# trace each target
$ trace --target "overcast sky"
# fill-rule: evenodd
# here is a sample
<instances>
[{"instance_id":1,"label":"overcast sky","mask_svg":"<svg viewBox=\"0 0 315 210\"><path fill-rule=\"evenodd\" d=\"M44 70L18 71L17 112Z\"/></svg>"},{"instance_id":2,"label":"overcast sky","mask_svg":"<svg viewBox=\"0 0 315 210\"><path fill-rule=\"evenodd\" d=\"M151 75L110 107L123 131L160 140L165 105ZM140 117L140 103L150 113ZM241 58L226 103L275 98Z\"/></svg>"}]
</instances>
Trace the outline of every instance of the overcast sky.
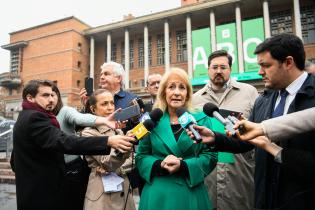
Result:
<instances>
[{"instance_id":1,"label":"overcast sky","mask_svg":"<svg viewBox=\"0 0 315 210\"><path fill-rule=\"evenodd\" d=\"M74 16L93 27L122 20L123 16L130 13L137 17L140 16L165 10L178 7L180 6L180 0L100 0L55 0L51 1L35 0L1 0L0 27L1 31L0 36L0 44L1 46L9 43L9 33L15 31L42 24L70 16ZM0 73L9 71L9 61L10 57L9 51L0 48Z\"/></svg>"}]
</instances>

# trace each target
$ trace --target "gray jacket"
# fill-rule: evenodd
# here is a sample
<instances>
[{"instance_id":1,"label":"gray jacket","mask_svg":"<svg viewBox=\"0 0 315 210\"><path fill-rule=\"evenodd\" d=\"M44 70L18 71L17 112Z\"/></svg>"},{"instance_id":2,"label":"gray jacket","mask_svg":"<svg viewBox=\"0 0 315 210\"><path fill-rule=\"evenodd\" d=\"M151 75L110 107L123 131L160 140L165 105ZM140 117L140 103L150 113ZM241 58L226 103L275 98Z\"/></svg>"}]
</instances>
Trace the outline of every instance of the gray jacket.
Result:
<instances>
[{"instance_id":1,"label":"gray jacket","mask_svg":"<svg viewBox=\"0 0 315 210\"><path fill-rule=\"evenodd\" d=\"M286 139L290 136L308 132L308 131L315 130L315 108L311 108L305 110L285 115L285 116L280 117L271 119L264 121L261 123L264 131L267 137L273 141L276 141Z\"/></svg>"},{"instance_id":2,"label":"gray jacket","mask_svg":"<svg viewBox=\"0 0 315 210\"><path fill-rule=\"evenodd\" d=\"M255 167L254 150L247 153L234 155L234 163L222 163L218 162L216 169L204 180L206 184L210 198L213 202L213 209L217 208L219 210L236 210L234 209L248 210L253 207L254 197L254 171ZM194 94L193 99L193 103L194 107L201 109L205 103L210 102L215 104L220 108L244 113L244 117L249 117L251 111L258 94L257 90L251 85L230 80L230 81L226 89L221 98L218 98L216 94L212 90L210 84L208 84L203 88Z\"/></svg>"}]
</instances>

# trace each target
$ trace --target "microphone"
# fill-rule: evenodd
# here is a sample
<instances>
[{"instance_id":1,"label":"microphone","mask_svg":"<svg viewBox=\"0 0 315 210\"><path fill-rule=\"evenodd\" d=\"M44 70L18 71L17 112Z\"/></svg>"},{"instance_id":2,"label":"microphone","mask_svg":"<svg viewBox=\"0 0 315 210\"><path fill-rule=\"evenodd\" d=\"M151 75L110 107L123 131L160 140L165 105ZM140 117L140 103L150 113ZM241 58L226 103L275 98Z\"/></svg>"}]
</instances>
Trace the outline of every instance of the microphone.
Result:
<instances>
[{"instance_id":1,"label":"microphone","mask_svg":"<svg viewBox=\"0 0 315 210\"><path fill-rule=\"evenodd\" d=\"M142 123L140 123L135 127L131 130L134 135L136 136L137 140L139 140L143 138L145 136L151 131L152 131L155 126L155 124L152 119L148 119L146 120Z\"/></svg>"},{"instance_id":2,"label":"microphone","mask_svg":"<svg viewBox=\"0 0 315 210\"><path fill-rule=\"evenodd\" d=\"M163 115L163 111L161 109L157 108L156 108L152 110L149 114L150 119L155 123L156 123L160 120Z\"/></svg>"},{"instance_id":3,"label":"microphone","mask_svg":"<svg viewBox=\"0 0 315 210\"><path fill-rule=\"evenodd\" d=\"M140 122L144 122L146 119L150 119L155 123L157 123L163 115L163 111L161 109L157 108L153 109L150 113L147 112L142 115L140 119Z\"/></svg>"},{"instance_id":4,"label":"microphone","mask_svg":"<svg viewBox=\"0 0 315 210\"><path fill-rule=\"evenodd\" d=\"M219 112L219 108L215 105L211 103L206 103L203 107L203 111L207 116L216 118L216 119L224 125L225 129L229 131L232 134L230 135L235 135L236 133L236 132L233 127L236 121L237 123L238 119L233 116L228 116L226 120L224 117L223 118Z\"/></svg>"},{"instance_id":5,"label":"microphone","mask_svg":"<svg viewBox=\"0 0 315 210\"><path fill-rule=\"evenodd\" d=\"M145 105L142 99L140 98L136 98L135 100L138 105L139 105L140 109L144 109L145 107Z\"/></svg>"},{"instance_id":6,"label":"microphone","mask_svg":"<svg viewBox=\"0 0 315 210\"><path fill-rule=\"evenodd\" d=\"M178 121L180 124L184 129L188 128L193 134L194 136L194 140L198 143L199 143L203 140L202 139L200 135L193 127L196 123L196 121L192 115L188 113L186 109L184 108L179 108L176 110L176 114L178 118Z\"/></svg>"},{"instance_id":7,"label":"microphone","mask_svg":"<svg viewBox=\"0 0 315 210\"><path fill-rule=\"evenodd\" d=\"M155 124L151 119L147 119L142 123L140 123L131 130L131 131L135 136L138 141L140 140L148 134L154 129L155 125ZM116 155L121 157L124 154L120 152L120 151L116 149L115 151L114 151Z\"/></svg>"}]
</instances>

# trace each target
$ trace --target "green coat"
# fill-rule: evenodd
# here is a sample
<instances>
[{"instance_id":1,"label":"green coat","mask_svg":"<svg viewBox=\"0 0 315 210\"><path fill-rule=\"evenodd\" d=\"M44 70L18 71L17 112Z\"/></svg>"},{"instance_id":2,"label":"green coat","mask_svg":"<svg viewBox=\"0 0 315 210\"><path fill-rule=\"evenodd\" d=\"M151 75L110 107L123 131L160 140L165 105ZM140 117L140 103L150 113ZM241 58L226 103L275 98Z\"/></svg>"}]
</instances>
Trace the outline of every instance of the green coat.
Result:
<instances>
[{"instance_id":1,"label":"green coat","mask_svg":"<svg viewBox=\"0 0 315 210\"><path fill-rule=\"evenodd\" d=\"M213 170L216 165L217 159L217 153L210 152L204 144L194 144L184 130L176 143L170 124L169 114L166 111L157 126L149 136L140 141L136 158L136 164L139 170L141 176L145 179L146 183L142 192L139 206L139 210L173 210L177 209L184 210L202 210L213 209L209 200L207 191L204 184L204 178ZM151 172L153 164L157 160L163 160L168 154L172 154L183 159L187 164L189 173L189 177L184 177L176 175L156 176L151 179ZM199 125L203 125L211 129L211 119L202 113L193 114Z\"/></svg>"}]
</instances>

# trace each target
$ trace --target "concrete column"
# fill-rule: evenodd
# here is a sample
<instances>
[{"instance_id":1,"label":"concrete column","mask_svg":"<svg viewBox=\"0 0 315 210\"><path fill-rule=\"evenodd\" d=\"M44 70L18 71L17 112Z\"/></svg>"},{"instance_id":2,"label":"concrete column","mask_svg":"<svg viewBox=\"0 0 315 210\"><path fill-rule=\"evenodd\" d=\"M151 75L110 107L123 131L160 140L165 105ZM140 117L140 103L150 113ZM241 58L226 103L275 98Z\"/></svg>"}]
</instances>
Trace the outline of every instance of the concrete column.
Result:
<instances>
[{"instance_id":1,"label":"concrete column","mask_svg":"<svg viewBox=\"0 0 315 210\"><path fill-rule=\"evenodd\" d=\"M238 3L235 8L236 23L237 39L237 43L238 57L239 69L239 73L243 73L244 72L243 53L243 47L242 34L241 17L240 5Z\"/></svg>"},{"instance_id":2,"label":"concrete column","mask_svg":"<svg viewBox=\"0 0 315 210\"><path fill-rule=\"evenodd\" d=\"M188 74L189 78L192 78L193 76L193 70L192 53L192 35L191 22L191 18L189 13L186 17L186 23L187 45L187 52L188 68Z\"/></svg>"},{"instance_id":3,"label":"concrete column","mask_svg":"<svg viewBox=\"0 0 315 210\"><path fill-rule=\"evenodd\" d=\"M264 23L264 27L265 37L267 38L271 36L270 22L269 9L268 0L264 0L263 3L263 13Z\"/></svg>"},{"instance_id":4,"label":"concrete column","mask_svg":"<svg viewBox=\"0 0 315 210\"><path fill-rule=\"evenodd\" d=\"M94 78L94 55L95 49L94 49L95 47L94 46L95 42L93 37L91 37L90 40L90 77L93 78Z\"/></svg>"},{"instance_id":5,"label":"concrete column","mask_svg":"<svg viewBox=\"0 0 315 210\"><path fill-rule=\"evenodd\" d=\"M110 62L111 60L111 35L109 32L107 35L107 62Z\"/></svg>"},{"instance_id":6,"label":"concrete column","mask_svg":"<svg viewBox=\"0 0 315 210\"><path fill-rule=\"evenodd\" d=\"M294 14L295 28L295 32L296 36L297 36L303 40L302 35L302 29L301 22L300 9L299 0L293 0L294 6Z\"/></svg>"},{"instance_id":7,"label":"concrete column","mask_svg":"<svg viewBox=\"0 0 315 210\"><path fill-rule=\"evenodd\" d=\"M214 10L211 10L210 13L210 28L211 44L211 52L213 52L217 49L216 46L216 30L215 17Z\"/></svg>"},{"instance_id":8,"label":"concrete column","mask_svg":"<svg viewBox=\"0 0 315 210\"><path fill-rule=\"evenodd\" d=\"M164 57L165 55L164 61L165 59L165 72L169 71L170 67L170 61L169 57L170 59L169 44L169 24L167 18L164 23L164 41L165 53Z\"/></svg>"},{"instance_id":9,"label":"concrete column","mask_svg":"<svg viewBox=\"0 0 315 210\"><path fill-rule=\"evenodd\" d=\"M129 32L127 27L125 30L125 77L124 75L125 81L125 89L129 89L129 75L130 63L129 59L130 61L129 52Z\"/></svg>"},{"instance_id":10,"label":"concrete column","mask_svg":"<svg viewBox=\"0 0 315 210\"><path fill-rule=\"evenodd\" d=\"M146 24L144 27L144 77L145 85L147 84L147 80L149 73L149 55L148 51L149 53L148 37L148 27Z\"/></svg>"}]
</instances>

